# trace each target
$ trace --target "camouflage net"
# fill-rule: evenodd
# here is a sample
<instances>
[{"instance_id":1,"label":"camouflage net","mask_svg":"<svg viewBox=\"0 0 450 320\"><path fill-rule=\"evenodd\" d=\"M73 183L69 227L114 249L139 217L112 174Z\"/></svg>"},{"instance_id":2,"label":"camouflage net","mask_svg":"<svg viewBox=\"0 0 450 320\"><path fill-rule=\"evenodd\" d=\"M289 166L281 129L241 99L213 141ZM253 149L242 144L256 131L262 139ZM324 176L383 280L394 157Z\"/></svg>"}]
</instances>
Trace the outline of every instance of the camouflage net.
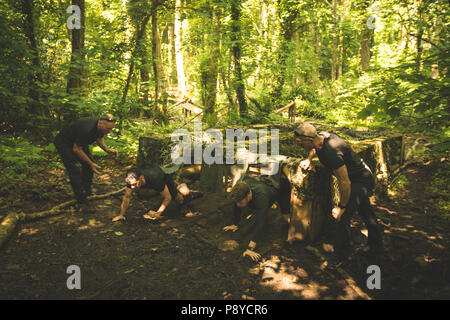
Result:
<instances>
[{"instance_id":1,"label":"camouflage net","mask_svg":"<svg viewBox=\"0 0 450 320\"><path fill-rule=\"evenodd\" d=\"M295 196L305 202L310 200L322 202L324 201L328 202L331 195L331 201L335 204L339 202L339 192L336 178L322 166L312 165L309 170L303 170L300 166L300 162L304 159L296 158L287 158L282 164L283 172L287 177L293 188Z\"/></svg>"}]
</instances>

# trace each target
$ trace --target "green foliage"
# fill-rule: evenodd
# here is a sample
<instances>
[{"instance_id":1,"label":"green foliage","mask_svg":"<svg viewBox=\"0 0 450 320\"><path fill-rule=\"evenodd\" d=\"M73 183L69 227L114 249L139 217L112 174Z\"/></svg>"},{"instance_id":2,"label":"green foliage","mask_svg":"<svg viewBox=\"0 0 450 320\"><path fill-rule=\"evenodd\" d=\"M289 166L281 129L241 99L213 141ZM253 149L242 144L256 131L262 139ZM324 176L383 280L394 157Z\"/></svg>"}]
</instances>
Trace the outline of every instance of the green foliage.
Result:
<instances>
[{"instance_id":1,"label":"green foliage","mask_svg":"<svg viewBox=\"0 0 450 320\"><path fill-rule=\"evenodd\" d=\"M408 181L407 177L403 174L399 174L395 179L390 186L390 191L392 191L394 193L399 193L404 192L408 185Z\"/></svg>"},{"instance_id":2,"label":"green foliage","mask_svg":"<svg viewBox=\"0 0 450 320\"><path fill-rule=\"evenodd\" d=\"M0 141L0 167L3 168L3 173L0 179L0 184L2 184L26 177L33 173L40 171L46 168L57 167L56 163L49 161L48 155L54 153L55 151L53 144L43 147L38 147L30 143L28 139L21 137L4 136Z\"/></svg>"},{"instance_id":3,"label":"green foliage","mask_svg":"<svg viewBox=\"0 0 450 320\"><path fill-rule=\"evenodd\" d=\"M105 141L109 148L117 150L122 157L125 156L129 158L135 158L137 154L139 145L139 137L146 133L145 125L140 125L130 120L124 119L122 123L122 132L120 135L117 126L113 130L109 135L105 136ZM110 155L106 153L98 146L94 146L92 150L93 155L100 157L109 157Z\"/></svg>"},{"instance_id":4,"label":"green foliage","mask_svg":"<svg viewBox=\"0 0 450 320\"><path fill-rule=\"evenodd\" d=\"M247 125L282 120L270 112L296 100L298 116L318 118L336 124L388 127L413 131L425 131L445 137L433 147L438 151L448 147L448 134L450 84L448 78L450 51L448 38L449 14L448 1L381 0L376 3L379 9L369 8L370 2L338 1L334 12L332 1L259 0L196 0L185 3L180 8L182 28L181 48L190 96L197 104L204 104L207 97L211 108L214 103L215 114L209 113L204 119L211 125L219 126L229 124ZM107 2L95 0L86 3L85 47L75 65L83 67L82 89L68 93L67 84L71 55L71 45L66 26L66 2L33 1L33 22L36 53L33 47L24 9L20 1L7 0L0 2L0 72L0 132L19 133L31 130L43 139L50 139L50 133L81 117L111 112L118 118L117 133L110 141L117 149L135 151L136 135L146 132L169 132L179 125L176 114L171 123L155 126L128 123L126 119L153 116L155 75L152 67L151 46L153 42L150 21L140 44L136 46L136 37L151 9L151 2L140 0ZM173 36L175 0L158 2L157 14L163 84L165 89L176 87L176 68ZM244 117L237 113L236 84L244 88L250 113ZM241 50L242 80L235 78L237 66L232 53L238 41ZM371 55L369 70L362 70L362 47L365 40ZM371 15L376 15L375 29L369 31L366 22ZM125 86L131 65L134 69L126 95ZM336 69L336 81L331 75L333 61ZM233 8L239 10L239 18L233 16ZM142 100L148 88L149 101ZM164 97L175 103L166 91ZM212 87L217 87L216 100L213 93Z\"/></svg>"},{"instance_id":5,"label":"green foliage","mask_svg":"<svg viewBox=\"0 0 450 320\"><path fill-rule=\"evenodd\" d=\"M366 91L368 101L367 106L363 108L359 114L362 119L369 115L373 115L384 118L394 124L415 125L417 130L430 129L439 129L446 125L450 118L447 99L450 94L450 84L446 76L436 79L431 78L432 58L443 62L443 65L448 64L449 50L444 50L437 55L423 61L424 66L429 72L416 73L416 66L414 62L407 62L395 68L388 69L384 71L380 70L373 74L373 78L367 87L355 92L357 94L363 94L362 90Z\"/></svg>"}]
</instances>

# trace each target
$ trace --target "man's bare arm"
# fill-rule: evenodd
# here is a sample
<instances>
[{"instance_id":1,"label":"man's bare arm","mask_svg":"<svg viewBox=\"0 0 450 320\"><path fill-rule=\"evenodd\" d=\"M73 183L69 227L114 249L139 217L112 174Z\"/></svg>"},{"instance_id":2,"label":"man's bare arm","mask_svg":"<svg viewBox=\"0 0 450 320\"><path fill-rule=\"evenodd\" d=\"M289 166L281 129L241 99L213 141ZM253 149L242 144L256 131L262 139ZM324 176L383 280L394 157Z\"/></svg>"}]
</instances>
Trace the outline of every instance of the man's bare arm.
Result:
<instances>
[{"instance_id":1,"label":"man's bare arm","mask_svg":"<svg viewBox=\"0 0 450 320\"><path fill-rule=\"evenodd\" d=\"M113 217L113 221L124 220L125 218L125 214L129 205L131 199L132 189L128 188L126 188L125 191L125 193L122 200L120 213L118 214L120 215L114 218Z\"/></svg>"},{"instance_id":2,"label":"man's bare arm","mask_svg":"<svg viewBox=\"0 0 450 320\"><path fill-rule=\"evenodd\" d=\"M308 157L308 161L309 159L310 163L315 156L316 154L316 150L314 147L310 152L309 156Z\"/></svg>"},{"instance_id":3,"label":"man's bare arm","mask_svg":"<svg viewBox=\"0 0 450 320\"><path fill-rule=\"evenodd\" d=\"M91 166L95 163L87 156L87 155L84 151L82 147L81 147L76 144L73 145L73 150L74 152L77 156L80 159L84 162Z\"/></svg>"},{"instance_id":4,"label":"man's bare arm","mask_svg":"<svg viewBox=\"0 0 450 320\"><path fill-rule=\"evenodd\" d=\"M158 214L162 214L170 203L172 199L172 197L168 189L167 184L164 188L163 192L159 193L163 196L163 201L160 206L160 207L157 212Z\"/></svg>"},{"instance_id":5,"label":"man's bare arm","mask_svg":"<svg viewBox=\"0 0 450 320\"><path fill-rule=\"evenodd\" d=\"M313 158L315 157L316 153L316 149L312 149L309 154L308 158L302 161L301 160L300 166L302 169L307 170L309 168Z\"/></svg>"},{"instance_id":6,"label":"man's bare arm","mask_svg":"<svg viewBox=\"0 0 450 320\"><path fill-rule=\"evenodd\" d=\"M106 153L118 155L118 152L116 150L110 149L109 148L106 144L106 143L103 137L101 137L96 140L100 148L103 149Z\"/></svg>"}]
</instances>

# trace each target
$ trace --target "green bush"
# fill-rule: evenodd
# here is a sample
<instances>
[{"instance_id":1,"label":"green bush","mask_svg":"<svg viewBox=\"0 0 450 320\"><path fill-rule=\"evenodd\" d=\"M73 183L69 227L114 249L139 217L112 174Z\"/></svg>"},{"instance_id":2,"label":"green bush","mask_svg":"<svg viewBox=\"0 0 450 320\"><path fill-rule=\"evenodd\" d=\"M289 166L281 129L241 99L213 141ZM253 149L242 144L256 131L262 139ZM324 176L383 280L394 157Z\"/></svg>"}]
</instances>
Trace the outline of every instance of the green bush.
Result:
<instances>
[{"instance_id":1,"label":"green bush","mask_svg":"<svg viewBox=\"0 0 450 320\"><path fill-rule=\"evenodd\" d=\"M52 144L45 147L38 147L32 144L24 137L18 137L4 136L0 141L0 165L3 169L3 174L0 178L0 183L3 184L8 180L14 180L22 178L49 167L48 157L47 154L55 152L54 147ZM55 166L55 163L50 162L50 166Z\"/></svg>"}]
</instances>

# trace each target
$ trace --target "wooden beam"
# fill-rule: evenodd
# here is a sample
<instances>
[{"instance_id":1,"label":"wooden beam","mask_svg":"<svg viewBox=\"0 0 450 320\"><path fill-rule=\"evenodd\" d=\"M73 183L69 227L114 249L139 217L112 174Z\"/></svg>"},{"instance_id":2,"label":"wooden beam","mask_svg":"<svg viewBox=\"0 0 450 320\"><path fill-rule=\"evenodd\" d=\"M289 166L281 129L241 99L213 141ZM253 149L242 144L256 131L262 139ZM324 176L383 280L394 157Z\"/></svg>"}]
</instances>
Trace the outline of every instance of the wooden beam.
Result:
<instances>
[{"instance_id":1,"label":"wooden beam","mask_svg":"<svg viewBox=\"0 0 450 320\"><path fill-rule=\"evenodd\" d=\"M295 101L294 101L290 103L285 106L274 111L275 114L284 112L293 107L295 107Z\"/></svg>"}]
</instances>

